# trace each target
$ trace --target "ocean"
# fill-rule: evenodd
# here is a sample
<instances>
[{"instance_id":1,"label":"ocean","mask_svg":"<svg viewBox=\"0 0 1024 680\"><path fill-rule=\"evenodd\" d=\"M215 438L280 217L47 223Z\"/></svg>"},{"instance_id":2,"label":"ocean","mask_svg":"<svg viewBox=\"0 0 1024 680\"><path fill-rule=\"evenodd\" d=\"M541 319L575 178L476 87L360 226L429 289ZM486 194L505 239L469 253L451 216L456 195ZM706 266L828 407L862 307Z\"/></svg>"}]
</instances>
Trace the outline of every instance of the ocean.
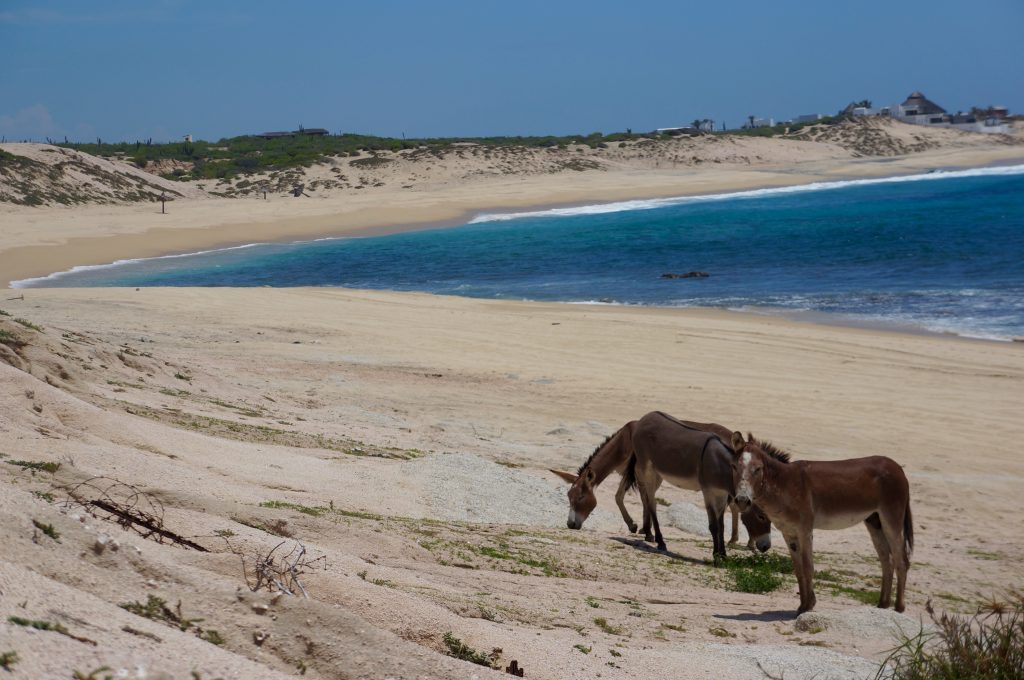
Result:
<instances>
[{"instance_id":1,"label":"ocean","mask_svg":"<svg viewBox=\"0 0 1024 680\"><path fill-rule=\"evenodd\" d=\"M258 244L185 255L120 262L16 282L15 286L330 286L424 292L484 298L679 307L710 307L826 317L848 323L915 328L973 337L1004 340L1024 336L1024 165L879 179L843 181L715 195L637 201L502 214L480 214L464 225L366 238L336 238L287 244ZM699 278L664 278L662 274L684 274L693 270L709 274Z\"/></svg>"}]
</instances>

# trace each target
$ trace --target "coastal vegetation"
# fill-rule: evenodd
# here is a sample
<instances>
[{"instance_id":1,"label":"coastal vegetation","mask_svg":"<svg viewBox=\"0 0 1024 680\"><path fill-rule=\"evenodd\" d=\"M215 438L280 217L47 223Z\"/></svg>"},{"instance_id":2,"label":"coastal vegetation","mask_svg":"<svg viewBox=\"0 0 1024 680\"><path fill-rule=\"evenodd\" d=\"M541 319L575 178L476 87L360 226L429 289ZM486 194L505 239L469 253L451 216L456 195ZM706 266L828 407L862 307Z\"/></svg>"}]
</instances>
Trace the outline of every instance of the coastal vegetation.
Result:
<instances>
[{"instance_id":1,"label":"coastal vegetation","mask_svg":"<svg viewBox=\"0 0 1024 680\"><path fill-rule=\"evenodd\" d=\"M368 168L377 167L387 161L374 157L375 152L412 150L445 153L469 144L495 148L565 148L571 145L581 145L596 148L610 143L641 139L645 136L630 131L605 135L599 132L571 135L428 138L396 138L348 133L321 136L299 135L269 138L247 135L225 138L212 142L205 141L160 143L145 141L79 143L66 141L56 145L101 157L128 161L142 168L162 162L172 167L162 174L165 178L178 180L221 179L265 171L309 166L331 156L363 157L354 166Z\"/></svg>"}]
</instances>

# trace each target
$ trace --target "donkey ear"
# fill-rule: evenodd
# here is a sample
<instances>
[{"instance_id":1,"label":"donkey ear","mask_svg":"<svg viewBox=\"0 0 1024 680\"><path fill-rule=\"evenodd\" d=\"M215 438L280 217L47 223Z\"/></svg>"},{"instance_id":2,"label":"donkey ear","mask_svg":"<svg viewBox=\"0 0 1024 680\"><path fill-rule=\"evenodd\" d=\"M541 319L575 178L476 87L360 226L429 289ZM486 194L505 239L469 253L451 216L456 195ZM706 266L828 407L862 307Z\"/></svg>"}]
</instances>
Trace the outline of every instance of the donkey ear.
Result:
<instances>
[{"instance_id":1,"label":"donkey ear","mask_svg":"<svg viewBox=\"0 0 1024 680\"><path fill-rule=\"evenodd\" d=\"M741 451L746 443L741 432L735 431L732 435L731 443L733 448L737 453Z\"/></svg>"},{"instance_id":2,"label":"donkey ear","mask_svg":"<svg viewBox=\"0 0 1024 680\"><path fill-rule=\"evenodd\" d=\"M596 478L593 468L588 467L584 474L584 481L588 484L592 485Z\"/></svg>"},{"instance_id":3,"label":"donkey ear","mask_svg":"<svg viewBox=\"0 0 1024 680\"><path fill-rule=\"evenodd\" d=\"M569 472L552 469L549 469L550 472L561 478L570 484L574 484L579 476L573 474Z\"/></svg>"}]
</instances>

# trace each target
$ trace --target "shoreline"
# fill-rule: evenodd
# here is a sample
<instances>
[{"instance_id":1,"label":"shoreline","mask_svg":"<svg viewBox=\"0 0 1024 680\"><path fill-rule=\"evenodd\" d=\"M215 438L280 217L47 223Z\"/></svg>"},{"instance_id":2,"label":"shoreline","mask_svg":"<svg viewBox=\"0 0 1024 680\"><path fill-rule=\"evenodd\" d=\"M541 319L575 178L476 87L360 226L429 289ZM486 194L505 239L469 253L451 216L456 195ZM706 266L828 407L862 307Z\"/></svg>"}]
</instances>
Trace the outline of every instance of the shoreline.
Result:
<instances>
[{"instance_id":1,"label":"shoreline","mask_svg":"<svg viewBox=\"0 0 1024 680\"><path fill-rule=\"evenodd\" d=\"M419 191L389 197L370 194L312 199L297 206L286 199L267 202L256 199L207 199L171 203L171 216L181 215L177 226L150 226L168 215L153 211L152 204L79 208L0 210L0 225L23 218L26 225L59 232L44 240L38 233L22 234L23 243L0 248L0 286L12 289L11 282L51 275L75 267L108 265L114 262L180 255L258 243L287 243L320 238L380 236L467 224L475 215L546 210L636 200L672 199L791 187L822 182L893 178L946 168L977 169L1024 162L1020 149L1011 148L945 151L903 157L745 169L657 172L589 173L547 181L534 177L482 182L429 192ZM295 216L280 213L284 207L301 209ZM242 221L231 220L241 210L246 212Z\"/></svg>"},{"instance_id":2,"label":"shoreline","mask_svg":"<svg viewBox=\"0 0 1024 680\"><path fill-rule=\"evenodd\" d=\"M75 265L69 269L9 282L9 289L18 290L37 288L36 284L91 270L116 268L125 265L153 260L181 258L213 253L275 245L281 243L292 245L322 241L381 236L399 233L518 219L554 217L644 210L685 203L762 197L772 195L835 190L851 186L924 181L952 178L1024 173L1024 165L1006 162L980 168L933 169L927 172L829 181L692 195L682 195L644 199L554 205L524 206L510 212L489 211L464 214L455 223L413 224L407 228L375 227L354 230L348 234L307 239L292 239L255 242L188 252L129 258L98 264ZM791 309L786 307L753 305L738 309L730 307L695 305L680 306L638 302L609 303L613 306L647 308L716 310L739 314L782 318L792 321L839 328L851 328L983 342L1020 342L1014 334L997 336L975 333L969 329L946 329L929 327L926 322L804 309ZM546 301L526 298L525 302L550 302L569 305L602 304L595 301L564 300ZM84 285L72 285L71 288L92 288L87 280ZM998 172L1001 167L1012 171L1005 173ZM422 290L426 294L446 295ZM43 287L68 287L57 284ZM285 289L292 286L273 286Z\"/></svg>"}]
</instances>

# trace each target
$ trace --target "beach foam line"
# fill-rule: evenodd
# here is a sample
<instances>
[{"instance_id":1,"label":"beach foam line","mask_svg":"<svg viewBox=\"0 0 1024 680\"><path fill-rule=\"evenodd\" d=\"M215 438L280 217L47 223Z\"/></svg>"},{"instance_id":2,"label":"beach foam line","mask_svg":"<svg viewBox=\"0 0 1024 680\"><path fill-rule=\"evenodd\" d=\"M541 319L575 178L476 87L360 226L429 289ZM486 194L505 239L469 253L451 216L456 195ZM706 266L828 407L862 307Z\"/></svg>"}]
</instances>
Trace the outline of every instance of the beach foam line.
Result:
<instances>
[{"instance_id":1,"label":"beach foam line","mask_svg":"<svg viewBox=\"0 0 1024 680\"><path fill-rule=\"evenodd\" d=\"M881 184L992 176L1008 176L1024 174L1024 164L950 171L937 171L912 175L823 182L735 192L625 201L541 210L503 213L486 213L478 215L468 222L472 224L528 218L559 217L593 215L636 210L647 210L683 204L742 199L761 198L776 195L784 195Z\"/></svg>"},{"instance_id":2,"label":"beach foam line","mask_svg":"<svg viewBox=\"0 0 1024 680\"><path fill-rule=\"evenodd\" d=\"M234 246L168 255L138 258L123 259L104 264L75 266L69 269L49 274L45 276L28 278L9 282L9 288L30 288L43 282L57 280L64 277L88 271L117 268L126 265L161 260L183 258L226 252L264 246L281 245L299 245L326 241L341 240L351 237L337 236L289 242L282 244L271 242L256 242Z\"/></svg>"},{"instance_id":3,"label":"beach foam line","mask_svg":"<svg viewBox=\"0 0 1024 680\"><path fill-rule=\"evenodd\" d=\"M124 259L118 260L110 263L95 265L83 265L75 266L67 270L52 273L45 276L28 278L10 282L9 288L28 288L45 281L52 281L66 276L83 272L114 268L130 264L158 260L182 258L228 251L245 249L268 244L264 243L251 243L242 245L192 252L151 257Z\"/></svg>"}]
</instances>

